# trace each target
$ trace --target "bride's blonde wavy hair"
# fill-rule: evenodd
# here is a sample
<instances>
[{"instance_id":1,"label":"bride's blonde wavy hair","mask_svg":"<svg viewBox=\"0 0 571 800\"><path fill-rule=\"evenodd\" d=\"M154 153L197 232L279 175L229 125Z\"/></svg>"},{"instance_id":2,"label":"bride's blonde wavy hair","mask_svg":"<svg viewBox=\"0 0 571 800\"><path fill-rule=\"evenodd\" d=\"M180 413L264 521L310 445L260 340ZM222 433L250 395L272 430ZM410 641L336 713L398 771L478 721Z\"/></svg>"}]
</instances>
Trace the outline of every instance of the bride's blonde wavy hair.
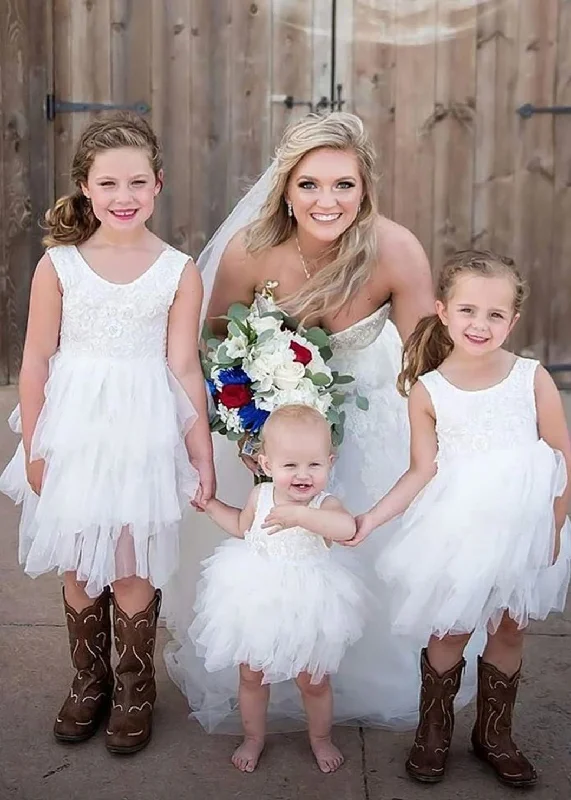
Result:
<instances>
[{"instance_id":1,"label":"bride's blonde wavy hair","mask_svg":"<svg viewBox=\"0 0 571 800\"><path fill-rule=\"evenodd\" d=\"M248 252L254 254L283 243L291 237L295 228L295 219L288 216L285 193L292 171L308 153L321 148L353 152L356 156L363 185L363 193L359 210L355 219L331 247L332 260L309 279L302 289L281 301L288 313L302 322L313 316L338 312L346 303L350 302L370 278L379 254L376 233L377 204L375 186L375 152L361 120L355 115L344 112L334 112L326 116L311 114L288 127L276 152L272 185L257 220L250 225L245 234L245 245Z\"/></svg>"}]
</instances>

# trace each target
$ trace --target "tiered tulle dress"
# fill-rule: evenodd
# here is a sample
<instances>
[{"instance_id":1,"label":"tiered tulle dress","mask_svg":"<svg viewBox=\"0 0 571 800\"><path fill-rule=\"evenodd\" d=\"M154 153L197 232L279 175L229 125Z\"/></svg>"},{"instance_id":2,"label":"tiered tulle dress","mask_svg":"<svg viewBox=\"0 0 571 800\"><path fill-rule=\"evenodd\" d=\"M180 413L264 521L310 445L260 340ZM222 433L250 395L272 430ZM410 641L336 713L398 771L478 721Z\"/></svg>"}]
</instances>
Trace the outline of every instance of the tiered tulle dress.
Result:
<instances>
[{"instance_id":1,"label":"tiered tulle dress","mask_svg":"<svg viewBox=\"0 0 571 800\"><path fill-rule=\"evenodd\" d=\"M164 585L178 565L178 530L183 511L198 487L198 476L188 459L183 436L196 418L194 408L166 364L167 317L188 257L168 246L142 276L127 284L114 284L94 273L75 246L60 246L48 251L64 293L59 347L50 364L44 404L31 443L31 456L46 461L41 496L35 495L27 484L22 443L0 478L0 489L23 506L20 528L20 562L32 577L51 570L76 571L91 596L96 596L115 579L134 575L149 579L157 587ZM12 429L21 432L18 407L9 419Z\"/></svg>"},{"instance_id":2,"label":"tiered tulle dress","mask_svg":"<svg viewBox=\"0 0 571 800\"><path fill-rule=\"evenodd\" d=\"M491 388L477 391L464 391L449 383L438 370L420 377L430 396L436 416L438 444L437 473L402 517L402 533L378 558L378 573L391 585L392 619L395 631L424 636L465 633L482 626L495 631L505 610L522 628L531 619L543 619L553 610L563 610L569 582L571 527L567 519L561 533L561 547L558 559L553 563L555 536L553 502L565 489L567 479L564 459L538 436L534 384L537 361L518 357L506 379Z\"/></svg>"},{"instance_id":3,"label":"tiered tulle dress","mask_svg":"<svg viewBox=\"0 0 571 800\"><path fill-rule=\"evenodd\" d=\"M196 615L188 633L209 673L244 664L263 673L263 683L277 683L294 678L303 671L310 673L314 682L319 682L324 675L336 672L347 647L361 638L367 607L367 591L358 576L331 559L330 549L322 537L299 527L270 534L262 526L274 503L273 484L260 484L254 521L244 540L227 539L203 565L202 577L197 590ZM197 719L208 728L232 706L236 696L214 680L209 686L201 682L195 686L191 705ZM310 507L319 508L327 495L322 493L312 500Z\"/></svg>"}]
</instances>

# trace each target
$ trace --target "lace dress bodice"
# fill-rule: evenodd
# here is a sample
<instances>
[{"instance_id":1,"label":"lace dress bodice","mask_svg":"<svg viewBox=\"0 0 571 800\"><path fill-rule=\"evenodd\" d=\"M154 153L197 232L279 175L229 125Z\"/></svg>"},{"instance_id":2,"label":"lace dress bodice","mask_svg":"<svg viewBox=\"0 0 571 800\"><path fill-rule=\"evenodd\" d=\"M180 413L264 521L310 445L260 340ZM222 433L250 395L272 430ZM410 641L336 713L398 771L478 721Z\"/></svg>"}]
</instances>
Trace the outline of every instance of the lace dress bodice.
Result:
<instances>
[{"instance_id":1,"label":"lace dress bodice","mask_svg":"<svg viewBox=\"0 0 571 800\"><path fill-rule=\"evenodd\" d=\"M439 371L435 370L419 378L429 393L435 411L439 461L457 456L494 450L507 450L537 442L538 436L534 388L534 378L538 361L518 357L506 378L499 383L487 389L472 391L462 390L447 381Z\"/></svg>"},{"instance_id":2,"label":"lace dress bodice","mask_svg":"<svg viewBox=\"0 0 571 800\"><path fill-rule=\"evenodd\" d=\"M63 290L62 318L59 348L61 355L79 355L123 359L165 357L169 308L173 301L183 269L189 257L171 247L166 247L147 271L134 281L126 284L117 284L107 281L92 270L75 246L59 246L48 250Z\"/></svg>"},{"instance_id":3,"label":"lace dress bodice","mask_svg":"<svg viewBox=\"0 0 571 800\"><path fill-rule=\"evenodd\" d=\"M272 483L261 483L256 511L253 523L249 531L245 534L245 539L255 551L274 557L292 560L322 557L328 553L329 549L323 537L299 527L270 534L262 526L274 504L274 488ZM327 493L321 493L310 502L310 508L319 508L326 497Z\"/></svg>"}]
</instances>

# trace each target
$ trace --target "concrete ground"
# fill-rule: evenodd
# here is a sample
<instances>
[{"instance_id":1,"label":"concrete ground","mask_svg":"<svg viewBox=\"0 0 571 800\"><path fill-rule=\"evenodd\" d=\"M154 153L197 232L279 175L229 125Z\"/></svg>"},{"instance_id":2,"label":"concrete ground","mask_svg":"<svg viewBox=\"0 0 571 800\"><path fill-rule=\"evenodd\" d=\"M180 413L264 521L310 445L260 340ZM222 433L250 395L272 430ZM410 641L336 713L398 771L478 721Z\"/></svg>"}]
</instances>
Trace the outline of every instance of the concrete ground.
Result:
<instances>
[{"instance_id":1,"label":"concrete ground","mask_svg":"<svg viewBox=\"0 0 571 800\"><path fill-rule=\"evenodd\" d=\"M336 775L324 776L315 767L302 734L273 736L256 773L244 776L231 766L229 758L237 740L231 737L206 735L196 723L188 722L186 702L166 676L160 653L167 634L162 630L158 645L158 699L153 742L144 752L130 759L114 757L106 753L101 734L82 746L59 746L51 737L52 719L67 691L70 678L69 651L63 620L58 579L52 575L32 581L23 575L17 563L17 512L3 495L0 499L1 538L0 571L0 800L225 800L426 800L497 800L514 796L514 791L501 786L467 750L473 708L459 714L447 782L433 787L416 785L407 779L402 766L412 735L346 728L337 730L337 740L346 754L346 764ZM516 734L521 747L536 763L542 779L532 796L538 800L567 800L571 795L571 603L565 614L533 627L527 642L525 675L516 709ZM16 438L0 423L0 467L10 457ZM17 399L15 389L0 389L0 420L4 420Z\"/></svg>"}]
</instances>

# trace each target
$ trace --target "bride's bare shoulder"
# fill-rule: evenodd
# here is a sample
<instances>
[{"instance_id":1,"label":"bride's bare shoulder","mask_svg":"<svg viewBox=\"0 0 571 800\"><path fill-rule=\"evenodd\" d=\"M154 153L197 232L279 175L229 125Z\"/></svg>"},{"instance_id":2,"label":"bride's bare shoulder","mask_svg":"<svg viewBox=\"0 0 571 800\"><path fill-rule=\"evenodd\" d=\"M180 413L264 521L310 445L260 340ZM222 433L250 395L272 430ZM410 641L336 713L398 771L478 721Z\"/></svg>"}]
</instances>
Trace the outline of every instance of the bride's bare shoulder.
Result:
<instances>
[{"instance_id":1,"label":"bride's bare shoulder","mask_svg":"<svg viewBox=\"0 0 571 800\"><path fill-rule=\"evenodd\" d=\"M227 245L220 262L220 271L240 269L247 273L259 271L260 267L267 259L267 254L263 252L253 254L248 249L246 245L246 237L245 230L239 230L232 238Z\"/></svg>"},{"instance_id":2,"label":"bride's bare shoulder","mask_svg":"<svg viewBox=\"0 0 571 800\"><path fill-rule=\"evenodd\" d=\"M378 215L377 228L379 263L382 267L383 272L393 274L400 280L406 280L407 276L411 277L420 273L430 273L429 261L422 245L416 236L406 227L388 218Z\"/></svg>"}]
</instances>

